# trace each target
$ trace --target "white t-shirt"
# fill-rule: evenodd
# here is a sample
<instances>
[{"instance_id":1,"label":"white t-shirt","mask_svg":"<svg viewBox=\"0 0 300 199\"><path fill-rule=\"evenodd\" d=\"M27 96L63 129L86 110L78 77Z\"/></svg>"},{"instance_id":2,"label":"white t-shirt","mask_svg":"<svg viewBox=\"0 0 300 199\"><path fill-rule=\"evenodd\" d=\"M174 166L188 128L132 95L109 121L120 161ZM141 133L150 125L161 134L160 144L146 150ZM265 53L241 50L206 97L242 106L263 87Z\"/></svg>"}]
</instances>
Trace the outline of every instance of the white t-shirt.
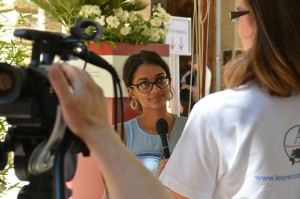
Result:
<instances>
[{"instance_id":1,"label":"white t-shirt","mask_svg":"<svg viewBox=\"0 0 300 199\"><path fill-rule=\"evenodd\" d=\"M271 96L263 92L254 84L235 89L223 91L209 95L198 102L194 107L189 117L180 140L176 146L160 178L167 187L184 196L193 199L227 199L231 198L236 199L248 198L259 199L282 199L286 198L295 199L300 199L300 96L294 96L286 98Z\"/></svg>"}]
</instances>

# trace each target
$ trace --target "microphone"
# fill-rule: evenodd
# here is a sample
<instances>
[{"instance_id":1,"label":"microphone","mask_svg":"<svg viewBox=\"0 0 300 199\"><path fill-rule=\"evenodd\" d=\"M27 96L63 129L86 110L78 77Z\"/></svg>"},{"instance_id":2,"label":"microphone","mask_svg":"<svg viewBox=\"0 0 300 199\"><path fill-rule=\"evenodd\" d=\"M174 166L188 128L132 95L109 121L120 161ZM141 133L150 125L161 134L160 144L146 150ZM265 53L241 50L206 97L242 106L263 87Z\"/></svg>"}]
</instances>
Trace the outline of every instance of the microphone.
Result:
<instances>
[{"instance_id":1,"label":"microphone","mask_svg":"<svg viewBox=\"0 0 300 199\"><path fill-rule=\"evenodd\" d=\"M168 132L169 126L168 128L168 123L165 119L161 118L162 119L158 119L156 123L156 129L158 133L160 136L162 144L164 157L167 159L170 157L170 153L168 141Z\"/></svg>"}]
</instances>

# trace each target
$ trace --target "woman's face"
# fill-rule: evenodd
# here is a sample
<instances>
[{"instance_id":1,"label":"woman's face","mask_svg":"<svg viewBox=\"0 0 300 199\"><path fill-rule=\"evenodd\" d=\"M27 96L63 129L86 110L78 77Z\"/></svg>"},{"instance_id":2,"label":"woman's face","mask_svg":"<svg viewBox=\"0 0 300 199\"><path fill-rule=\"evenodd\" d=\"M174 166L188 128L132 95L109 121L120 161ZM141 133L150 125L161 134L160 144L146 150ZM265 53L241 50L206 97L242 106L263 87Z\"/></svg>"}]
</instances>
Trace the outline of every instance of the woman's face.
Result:
<instances>
[{"instance_id":1,"label":"woman's face","mask_svg":"<svg viewBox=\"0 0 300 199\"><path fill-rule=\"evenodd\" d=\"M132 88L128 88L129 95L134 99L139 101L143 108L143 110L147 108L159 108L166 107L166 103L169 98L170 90L170 83L169 81L169 85L163 89L159 88L154 84L152 90L148 93L143 93L139 91L137 87ZM149 64L141 64L137 69L133 76L133 82L132 80L133 85L137 85L142 83L145 82L154 82L159 78L167 76L165 70L161 67L157 65Z\"/></svg>"},{"instance_id":2,"label":"woman's face","mask_svg":"<svg viewBox=\"0 0 300 199\"><path fill-rule=\"evenodd\" d=\"M250 13L242 16L239 18L238 25L238 33L243 45L244 50L247 50L253 46L256 36L257 33L256 28L257 28L255 18L251 7L249 4L248 0L240 0L239 4L237 8L238 11L250 11Z\"/></svg>"}]
</instances>

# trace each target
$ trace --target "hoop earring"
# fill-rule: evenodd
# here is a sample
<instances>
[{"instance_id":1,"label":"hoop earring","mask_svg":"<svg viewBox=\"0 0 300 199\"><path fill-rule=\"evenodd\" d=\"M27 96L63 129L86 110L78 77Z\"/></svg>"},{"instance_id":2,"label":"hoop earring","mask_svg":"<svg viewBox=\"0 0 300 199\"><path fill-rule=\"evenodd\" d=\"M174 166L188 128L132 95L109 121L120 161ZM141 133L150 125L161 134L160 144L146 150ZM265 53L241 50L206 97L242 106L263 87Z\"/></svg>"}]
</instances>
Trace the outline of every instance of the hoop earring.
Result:
<instances>
[{"instance_id":1,"label":"hoop earring","mask_svg":"<svg viewBox=\"0 0 300 199\"><path fill-rule=\"evenodd\" d=\"M171 108L171 101L173 97L173 93L171 89L170 90L169 95L167 99L168 103L168 108Z\"/></svg>"},{"instance_id":2,"label":"hoop earring","mask_svg":"<svg viewBox=\"0 0 300 199\"><path fill-rule=\"evenodd\" d=\"M130 106L132 109L133 110L138 110L138 104L137 100L133 100L133 98L130 102Z\"/></svg>"},{"instance_id":3,"label":"hoop earring","mask_svg":"<svg viewBox=\"0 0 300 199\"><path fill-rule=\"evenodd\" d=\"M170 90L169 95L167 99L168 101L172 100L173 96L173 93L171 89Z\"/></svg>"}]
</instances>

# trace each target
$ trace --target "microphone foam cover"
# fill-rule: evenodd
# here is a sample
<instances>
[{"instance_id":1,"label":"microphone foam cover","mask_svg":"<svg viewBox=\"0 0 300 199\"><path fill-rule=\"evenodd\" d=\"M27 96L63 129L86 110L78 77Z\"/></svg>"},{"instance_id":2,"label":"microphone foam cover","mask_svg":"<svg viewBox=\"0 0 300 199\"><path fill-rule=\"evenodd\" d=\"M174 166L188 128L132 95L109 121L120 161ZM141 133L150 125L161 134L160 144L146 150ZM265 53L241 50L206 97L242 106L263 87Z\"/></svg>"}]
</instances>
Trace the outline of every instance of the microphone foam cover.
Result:
<instances>
[{"instance_id":1,"label":"microphone foam cover","mask_svg":"<svg viewBox=\"0 0 300 199\"><path fill-rule=\"evenodd\" d=\"M168 130L169 126L168 128L168 123L165 119L161 118L162 119L158 119L156 123L156 129L159 135L168 134Z\"/></svg>"}]
</instances>

